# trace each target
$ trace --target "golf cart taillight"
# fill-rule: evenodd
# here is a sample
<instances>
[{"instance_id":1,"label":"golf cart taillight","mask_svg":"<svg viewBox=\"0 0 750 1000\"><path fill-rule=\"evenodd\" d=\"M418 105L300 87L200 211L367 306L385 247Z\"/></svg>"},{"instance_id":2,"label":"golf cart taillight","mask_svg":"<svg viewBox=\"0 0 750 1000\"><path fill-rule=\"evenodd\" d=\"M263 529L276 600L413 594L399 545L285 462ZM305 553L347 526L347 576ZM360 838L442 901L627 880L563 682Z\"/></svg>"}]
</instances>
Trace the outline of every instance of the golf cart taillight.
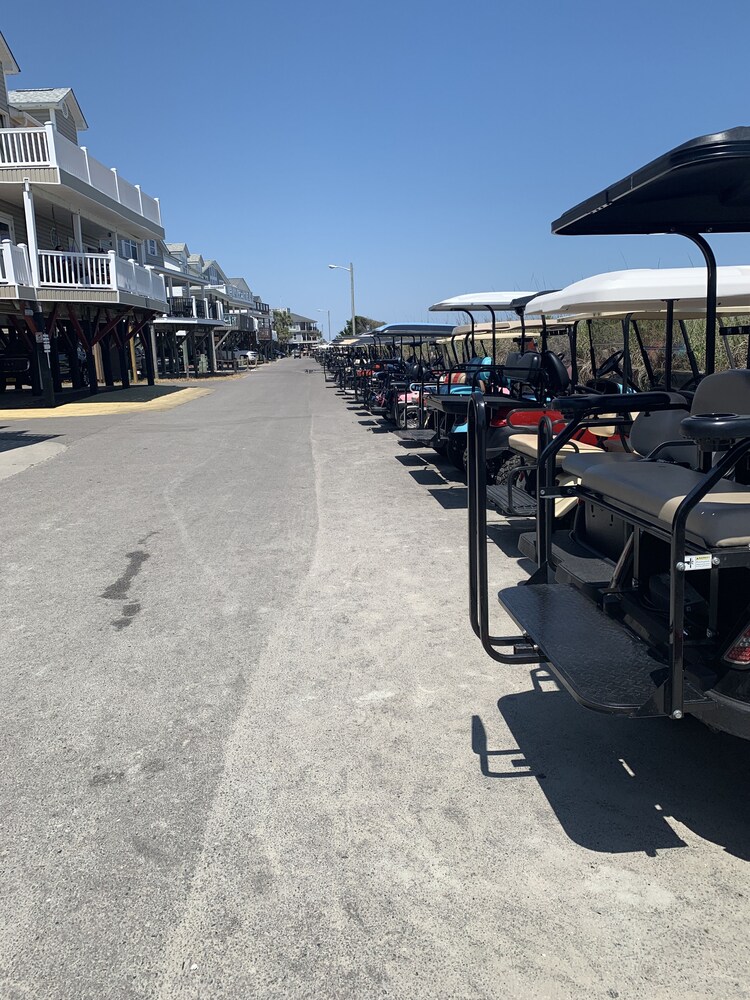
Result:
<instances>
[{"instance_id":1,"label":"golf cart taillight","mask_svg":"<svg viewBox=\"0 0 750 1000\"><path fill-rule=\"evenodd\" d=\"M723 656L724 661L734 665L741 666L750 665L750 625L748 625L738 636Z\"/></svg>"}]
</instances>

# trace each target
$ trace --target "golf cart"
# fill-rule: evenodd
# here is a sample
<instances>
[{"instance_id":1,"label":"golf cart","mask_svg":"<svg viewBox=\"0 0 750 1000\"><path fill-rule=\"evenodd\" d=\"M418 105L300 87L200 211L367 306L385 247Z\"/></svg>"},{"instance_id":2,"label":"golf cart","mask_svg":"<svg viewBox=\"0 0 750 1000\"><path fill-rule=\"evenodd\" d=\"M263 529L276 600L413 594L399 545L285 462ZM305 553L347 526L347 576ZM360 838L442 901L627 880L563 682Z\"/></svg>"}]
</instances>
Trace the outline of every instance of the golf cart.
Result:
<instances>
[{"instance_id":1,"label":"golf cart","mask_svg":"<svg viewBox=\"0 0 750 1000\"><path fill-rule=\"evenodd\" d=\"M566 317L572 322L571 341L578 344L577 329L588 331L581 341L580 369L591 376L582 387L572 377L568 391L588 393L627 393L664 388L666 378L671 389L682 389L679 405L689 405L687 394L702 376L686 325L705 311L705 280L702 272L693 268L624 271L592 276L556 292L538 296L528 311L546 322L551 316ZM488 501L506 518L536 516L539 410L511 412L499 440L510 457L503 463L495 485L488 487ZM605 417L579 430L557 455L555 478L557 488L573 484L577 478L572 468L583 460L571 456L607 454L621 459L632 452L629 436L631 422L626 415L611 423ZM721 267L717 273L720 298L727 308L746 302L750 271L741 267ZM576 497L561 495L554 500L555 528L560 529L576 509ZM645 448L655 428L655 421L640 421L635 444ZM553 434L566 425L560 410L544 410L542 415L551 421ZM674 338L676 324L680 335Z\"/></svg>"},{"instance_id":2,"label":"golf cart","mask_svg":"<svg viewBox=\"0 0 750 1000\"><path fill-rule=\"evenodd\" d=\"M686 237L701 249L705 262L704 332L700 345L705 375L696 379L691 399L676 392L667 360L661 389L600 395L570 395L551 402L563 414L564 428L552 437L549 422L540 422L535 556L537 569L526 584L500 591L500 602L521 629L519 635L496 637L489 633L483 439L487 425L481 395L473 395L469 416L471 444L469 455L470 612L472 626L490 657L504 663L548 663L553 674L581 705L601 712L630 717L666 716L677 721L690 714L719 730L750 739L750 369L716 370L717 313L750 306L750 294L731 302L717 292L717 266L704 232L750 232L750 128L740 128L688 141L570 211L553 224L553 233L565 234L675 233ZM616 423L656 421L649 452L612 460L612 456L564 456L562 466L575 471L577 483L559 488L555 482L557 457L579 430L603 419ZM575 518L567 536L574 548L553 554L553 502L562 495L576 498ZM750 326L732 325L733 334L750 335Z\"/></svg>"}]
</instances>

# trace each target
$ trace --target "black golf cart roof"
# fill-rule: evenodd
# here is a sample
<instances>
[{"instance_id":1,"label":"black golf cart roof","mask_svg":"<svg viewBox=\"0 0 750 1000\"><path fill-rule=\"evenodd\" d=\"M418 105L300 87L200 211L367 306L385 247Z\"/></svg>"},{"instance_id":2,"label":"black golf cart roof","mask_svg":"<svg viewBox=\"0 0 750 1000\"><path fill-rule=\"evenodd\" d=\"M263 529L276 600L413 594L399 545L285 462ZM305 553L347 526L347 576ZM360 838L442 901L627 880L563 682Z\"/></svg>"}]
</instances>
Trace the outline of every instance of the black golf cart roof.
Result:
<instances>
[{"instance_id":1,"label":"black golf cart roof","mask_svg":"<svg viewBox=\"0 0 750 1000\"><path fill-rule=\"evenodd\" d=\"M561 235L614 235L619 234L739 232L750 232L750 127L737 127L726 131L695 138L671 150L619 181L567 211L552 224L552 232Z\"/></svg>"}]
</instances>

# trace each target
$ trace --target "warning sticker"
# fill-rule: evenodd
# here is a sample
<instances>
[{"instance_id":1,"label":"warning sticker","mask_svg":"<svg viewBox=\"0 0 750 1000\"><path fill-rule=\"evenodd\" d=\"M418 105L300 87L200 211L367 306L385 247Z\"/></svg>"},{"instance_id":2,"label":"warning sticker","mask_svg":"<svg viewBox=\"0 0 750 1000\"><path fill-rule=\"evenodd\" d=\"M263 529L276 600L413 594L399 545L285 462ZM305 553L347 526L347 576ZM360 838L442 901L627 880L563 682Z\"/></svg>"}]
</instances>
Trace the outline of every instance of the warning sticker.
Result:
<instances>
[{"instance_id":1,"label":"warning sticker","mask_svg":"<svg viewBox=\"0 0 750 1000\"><path fill-rule=\"evenodd\" d=\"M712 556L708 553L700 553L702 554L688 555L685 559L685 571L710 569L712 564Z\"/></svg>"}]
</instances>

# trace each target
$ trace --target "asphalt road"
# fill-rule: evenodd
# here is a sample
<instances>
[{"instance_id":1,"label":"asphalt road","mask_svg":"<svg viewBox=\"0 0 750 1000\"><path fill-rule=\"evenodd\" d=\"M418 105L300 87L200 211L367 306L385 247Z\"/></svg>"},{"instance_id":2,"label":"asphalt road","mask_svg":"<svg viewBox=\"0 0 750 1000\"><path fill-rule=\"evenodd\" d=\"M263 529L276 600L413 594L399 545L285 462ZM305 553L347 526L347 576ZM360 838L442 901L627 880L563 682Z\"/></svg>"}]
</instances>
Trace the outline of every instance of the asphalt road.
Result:
<instances>
[{"instance_id":1,"label":"asphalt road","mask_svg":"<svg viewBox=\"0 0 750 1000\"><path fill-rule=\"evenodd\" d=\"M480 650L467 619L464 487L425 452L406 449L325 384L311 362L287 360L166 413L38 421L0 428L0 453L9 434L56 446L2 479L2 670L0 674L0 991L1 1000L243 1000L265 998L440 1000L532 998L748 998L750 746L689 723L619 721L583 712L538 669L495 666ZM525 574L505 527L490 560L493 584L513 583Z\"/></svg>"}]
</instances>

